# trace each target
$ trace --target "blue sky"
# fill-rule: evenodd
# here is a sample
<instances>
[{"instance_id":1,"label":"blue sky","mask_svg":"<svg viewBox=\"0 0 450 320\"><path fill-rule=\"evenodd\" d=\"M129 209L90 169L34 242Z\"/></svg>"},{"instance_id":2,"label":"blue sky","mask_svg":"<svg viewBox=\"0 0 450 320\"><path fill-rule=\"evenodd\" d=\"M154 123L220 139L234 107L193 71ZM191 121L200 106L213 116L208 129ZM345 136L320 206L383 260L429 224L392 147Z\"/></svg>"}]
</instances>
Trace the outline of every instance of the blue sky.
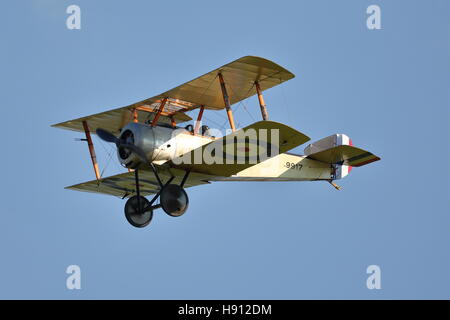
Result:
<instances>
[{"instance_id":1,"label":"blue sky","mask_svg":"<svg viewBox=\"0 0 450 320\"><path fill-rule=\"evenodd\" d=\"M446 161L450 158L448 139L450 60L448 1L386 1L382 0L312 1L85 1L36 0L4 2L0 19L2 45L0 77L3 127L0 242L0 298L81 298L210 299L219 298L251 299L353 298L362 299L399 298L450 298L449 202ZM347 133L355 144L380 156L383 160L353 171L346 179L339 181L344 190L338 192L326 183L241 183L225 182L189 189L190 209L182 218L172 218L158 211L148 229L134 229L124 220L122 199L66 190L62 187L94 178L86 143L73 141L82 134L50 128L51 124L133 103L173 87L244 55L256 55L271 59L295 73L296 78L264 93L271 119L288 124L316 140L334 133ZM261 118L256 97L234 108L239 127ZM366 8L373 3L382 7L382 30L366 29ZM82 269L82 290L67 290L65 269L74 263ZM67 30L65 9L72 4L81 6L82 30ZM375 263L381 267L382 290L366 289L366 267ZM94 138L101 168L105 167L111 147ZM210 112L204 114L212 125L224 122L227 115ZM116 174L120 169L113 154L104 175Z\"/></svg>"}]
</instances>

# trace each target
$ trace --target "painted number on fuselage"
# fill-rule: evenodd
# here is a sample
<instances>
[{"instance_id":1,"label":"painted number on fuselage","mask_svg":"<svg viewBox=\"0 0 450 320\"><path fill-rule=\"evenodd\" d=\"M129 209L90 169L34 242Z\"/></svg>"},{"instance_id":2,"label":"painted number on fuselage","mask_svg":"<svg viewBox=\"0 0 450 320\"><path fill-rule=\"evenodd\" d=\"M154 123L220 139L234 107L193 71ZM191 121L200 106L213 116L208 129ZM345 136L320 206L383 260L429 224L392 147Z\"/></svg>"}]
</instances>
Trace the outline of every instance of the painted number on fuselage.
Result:
<instances>
[{"instance_id":1,"label":"painted number on fuselage","mask_svg":"<svg viewBox=\"0 0 450 320\"><path fill-rule=\"evenodd\" d=\"M286 162L285 165L286 168L291 169L297 170L299 171L301 170L303 165L301 164L290 162Z\"/></svg>"}]
</instances>

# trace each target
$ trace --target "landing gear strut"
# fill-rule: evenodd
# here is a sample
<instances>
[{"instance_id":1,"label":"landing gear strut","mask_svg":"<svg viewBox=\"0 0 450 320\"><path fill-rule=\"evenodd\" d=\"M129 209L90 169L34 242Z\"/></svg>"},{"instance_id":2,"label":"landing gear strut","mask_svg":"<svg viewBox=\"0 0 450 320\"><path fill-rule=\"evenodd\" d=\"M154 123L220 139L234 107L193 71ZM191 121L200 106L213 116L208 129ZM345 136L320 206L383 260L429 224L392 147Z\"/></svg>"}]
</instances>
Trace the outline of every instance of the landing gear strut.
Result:
<instances>
[{"instance_id":1,"label":"landing gear strut","mask_svg":"<svg viewBox=\"0 0 450 320\"><path fill-rule=\"evenodd\" d=\"M160 189L154 197L150 201L144 197L140 195L139 174L136 168L135 173L136 195L129 198L125 205L125 215L128 222L135 227L141 228L149 225L153 217L153 209L162 208L169 216L178 217L185 213L189 204L189 199L187 194L183 187L189 175L189 171L187 171L180 185L172 184L174 177L171 177L164 185L162 182L155 167L151 164L150 166L158 182ZM154 206L154 202L159 198L160 200L160 204Z\"/></svg>"}]
</instances>

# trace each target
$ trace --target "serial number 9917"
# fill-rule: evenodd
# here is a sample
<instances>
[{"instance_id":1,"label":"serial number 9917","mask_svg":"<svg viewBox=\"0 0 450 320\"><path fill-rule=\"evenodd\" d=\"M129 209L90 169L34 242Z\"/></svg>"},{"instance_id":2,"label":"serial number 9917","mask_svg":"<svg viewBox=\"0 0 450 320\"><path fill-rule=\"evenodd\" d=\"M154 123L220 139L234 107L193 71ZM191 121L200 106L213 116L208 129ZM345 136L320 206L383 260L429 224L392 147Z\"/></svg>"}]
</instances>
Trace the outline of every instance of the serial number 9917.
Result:
<instances>
[{"instance_id":1,"label":"serial number 9917","mask_svg":"<svg viewBox=\"0 0 450 320\"><path fill-rule=\"evenodd\" d=\"M302 164L298 164L290 162L286 162L285 167L290 169L301 170L302 168Z\"/></svg>"}]
</instances>

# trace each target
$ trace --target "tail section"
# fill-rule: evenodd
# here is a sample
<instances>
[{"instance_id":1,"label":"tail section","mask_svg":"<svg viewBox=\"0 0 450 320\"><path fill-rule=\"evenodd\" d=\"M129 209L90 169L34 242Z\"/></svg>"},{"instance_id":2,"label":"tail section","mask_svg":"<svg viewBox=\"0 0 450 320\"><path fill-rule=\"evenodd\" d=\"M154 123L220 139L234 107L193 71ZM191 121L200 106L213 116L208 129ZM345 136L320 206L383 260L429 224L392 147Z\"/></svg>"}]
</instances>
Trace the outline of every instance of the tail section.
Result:
<instances>
[{"instance_id":1,"label":"tail section","mask_svg":"<svg viewBox=\"0 0 450 320\"><path fill-rule=\"evenodd\" d=\"M346 134L335 134L308 145L304 151L306 156L312 159L333 165L335 169L334 179L340 179L348 175L352 168L362 166L375 161L380 160L380 158L369 152L353 146L351 139Z\"/></svg>"},{"instance_id":2,"label":"tail section","mask_svg":"<svg viewBox=\"0 0 450 320\"><path fill-rule=\"evenodd\" d=\"M346 165L341 165L335 164L334 166L335 170L334 179L341 179L348 175L352 169L354 167Z\"/></svg>"},{"instance_id":3,"label":"tail section","mask_svg":"<svg viewBox=\"0 0 450 320\"><path fill-rule=\"evenodd\" d=\"M344 134L335 134L317 141L311 144L310 144L304 149L305 155L309 156L311 154L315 153L331 148L342 145L346 145L353 146L352 140L346 135Z\"/></svg>"}]
</instances>

